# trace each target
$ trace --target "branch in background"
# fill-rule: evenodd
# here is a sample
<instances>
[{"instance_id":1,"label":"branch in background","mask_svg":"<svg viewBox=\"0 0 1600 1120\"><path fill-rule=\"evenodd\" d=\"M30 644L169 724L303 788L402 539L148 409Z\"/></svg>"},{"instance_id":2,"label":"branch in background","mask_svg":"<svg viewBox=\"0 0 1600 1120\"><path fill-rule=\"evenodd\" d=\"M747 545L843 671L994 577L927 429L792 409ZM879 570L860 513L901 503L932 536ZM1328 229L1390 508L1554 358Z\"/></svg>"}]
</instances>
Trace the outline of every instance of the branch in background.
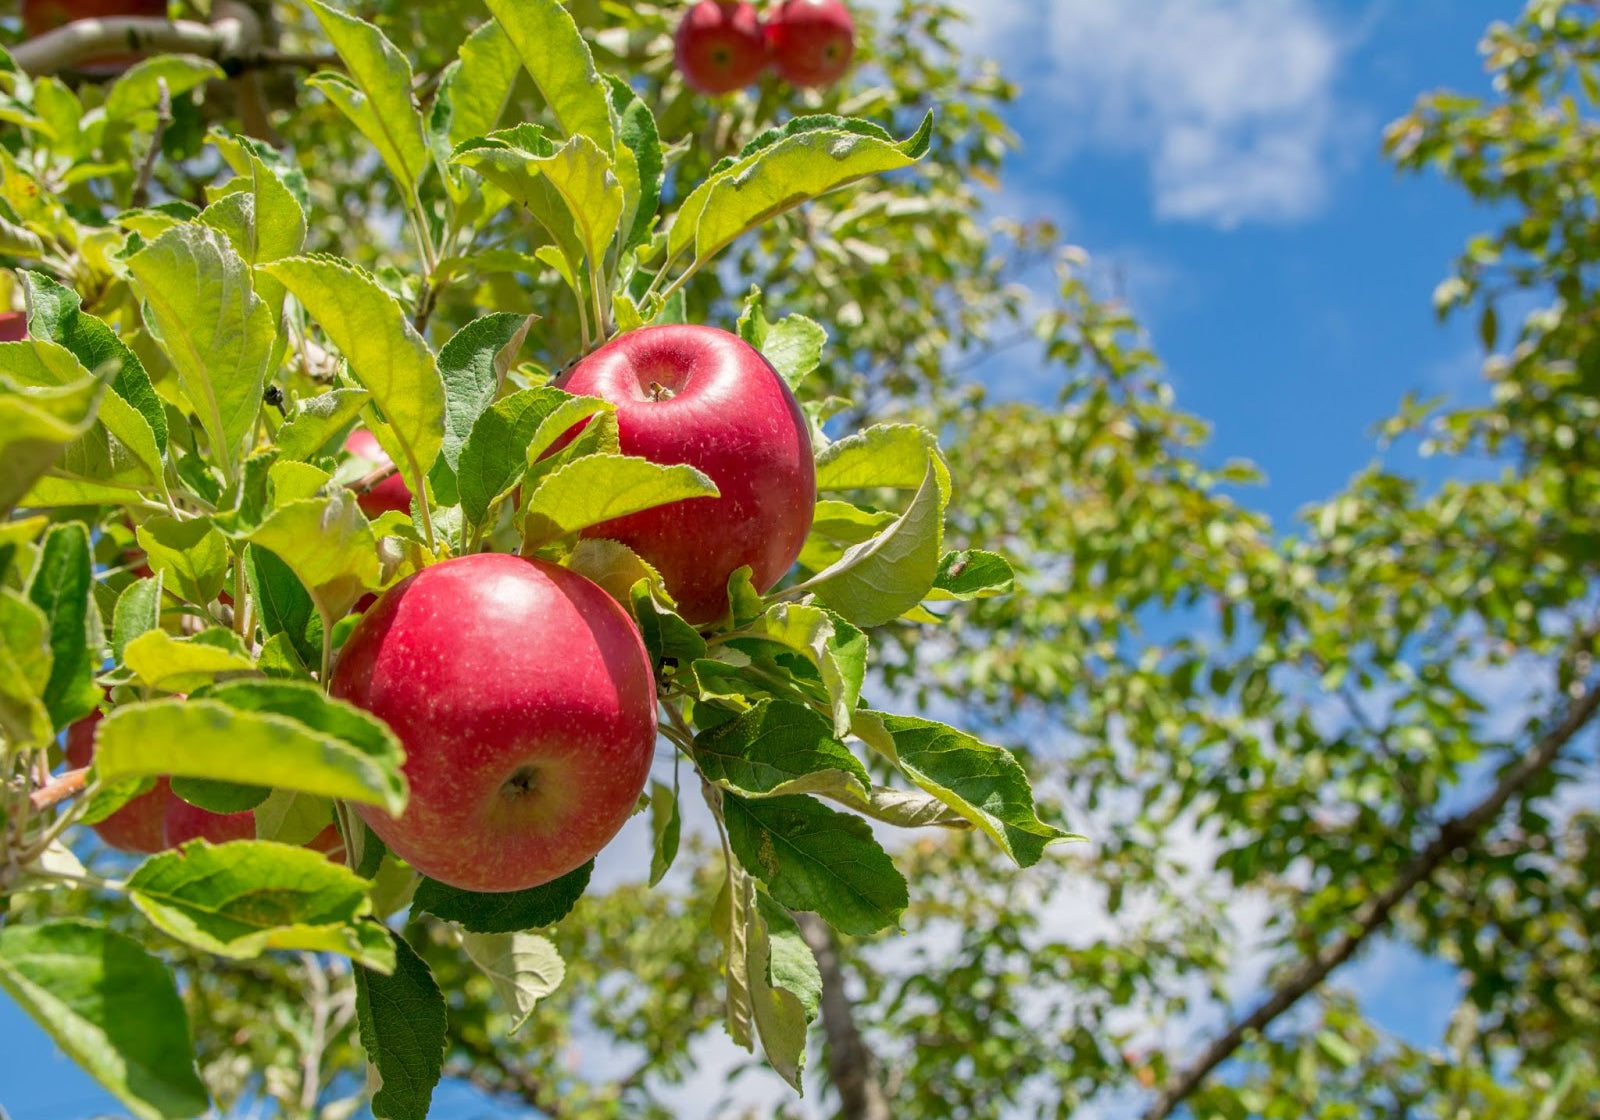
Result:
<instances>
[{"instance_id":1,"label":"branch in background","mask_svg":"<svg viewBox=\"0 0 1600 1120\"><path fill-rule=\"evenodd\" d=\"M1600 685L1597 681L1576 696L1564 720L1543 736L1535 748L1503 774L1493 790L1471 809L1442 823L1429 845L1415 856L1389 888L1370 899L1355 915L1355 928L1324 950L1300 964L1263 1004L1207 1047L1196 1060L1177 1072L1143 1116L1143 1120L1164 1120L1205 1081L1208 1076L1243 1045L1247 1037L1266 1028L1321 983L1335 969L1350 959L1371 935L1386 925L1394 909L1414 890L1429 881L1447 859L1474 844L1514 798L1557 760L1561 753L1600 711Z\"/></svg>"},{"instance_id":2,"label":"branch in background","mask_svg":"<svg viewBox=\"0 0 1600 1120\"><path fill-rule=\"evenodd\" d=\"M41 810L63 802L83 792L86 787L88 767L65 772L31 794L30 799L32 806L35 810Z\"/></svg>"},{"instance_id":3,"label":"branch in background","mask_svg":"<svg viewBox=\"0 0 1600 1120\"><path fill-rule=\"evenodd\" d=\"M141 165L132 195L133 206L143 208L148 203L148 191L166 131L173 121L171 95L165 78L158 78L159 95L156 121L149 148Z\"/></svg>"},{"instance_id":4,"label":"branch in background","mask_svg":"<svg viewBox=\"0 0 1600 1120\"><path fill-rule=\"evenodd\" d=\"M833 933L823 920L811 913L797 913L796 918L804 939L816 958L822 981L822 1025L827 1042L830 1080L840 1097L840 1117L844 1120L891 1120L892 1113L880 1079L879 1063L859 1032L845 987L843 970Z\"/></svg>"},{"instance_id":5,"label":"branch in background","mask_svg":"<svg viewBox=\"0 0 1600 1120\"><path fill-rule=\"evenodd\" d=\"M561 1120L568 1113L554 1094L527 1070L507 1062L493 1046L469 1032L460 1032L453 1040L455 1047L465 1055L466 1061L449 1063L444 1075L466 1081L489 1095L517 1098L542 1115L554 1120Z\"/></svg>"},{"instance_id":6,"label":"branch in background","mask_svg":"<svg viewBox=\"0 0 1600 1120\"><path fill-rule=\"evenodd\" d=\"M75 68L83 62L106 55L131 54L143 57L172 53L194 55L213 60L231 73L272 66L338 66L338 59L287 54L263 47L261 22L254 12L244 5L226 0L215 5L215 18L210 25L192 21L134 17L79 20L17 45L11 53L20 70L37 77Z\"/></svg>"}]
</instances>

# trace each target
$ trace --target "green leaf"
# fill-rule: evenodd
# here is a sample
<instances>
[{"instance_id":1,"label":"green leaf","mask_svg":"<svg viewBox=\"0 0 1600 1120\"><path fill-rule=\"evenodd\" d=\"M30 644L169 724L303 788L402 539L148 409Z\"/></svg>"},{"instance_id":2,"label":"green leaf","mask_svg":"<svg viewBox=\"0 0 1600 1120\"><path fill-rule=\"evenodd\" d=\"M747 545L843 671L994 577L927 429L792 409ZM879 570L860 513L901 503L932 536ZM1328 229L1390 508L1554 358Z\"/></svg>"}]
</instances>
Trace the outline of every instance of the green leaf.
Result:
<instances>
[{"instance_id":1,"label":"green leaf","mask_svg":"<svg viewBox=\"0 0 1600 1120\"><path fill-rule=\"evenodd\" d=\"M719 495L716 485L699 470L683 464L661 465L639 457L599 454L576 459L547 476L524 504L524 539L532 546L548 543L606 521L681 500Z\"/></svg>"},{"instance_id":2,"label":"green leaf","mask_svg":"<svg viewBox=\"0 0 1600 1120\"><path fill-rule=\"evenodd\" d=\"M216 600L224 585L230 562L227 541L208 519L198 518L182 521L166 516L157 516L147 520L135 530L139 544L146 552L151 570L162 574L179 595L190 602L203 606Z\"/></svg>"},{"instance_id":3,"label":"green leaf","mask_svg":"<svg viewBox=\"0 0 1600 1120\"><path fill-rule=\"evenodd\" d=\"M462 449L478 420L495 400L535 318L531 316L502 313L482 317L462 328L441 349L438 362L445 392L445 408L442 456L453 471L457 469Z\"/></svg>"},{"instance_id":4,"label":"green leaf","mask_svg":"<svg viewBox=\"0 0 1600 1120\"><path fill-rule=\"evenodd\" d=\"M263 680L217 686L206 697L125 705L108 715L99 727L95 766L103 781L163 774L251 784L378 805L396 816L405 808L406 786L400 770L404 752L384 725L354 707L323 697L314 686Z\"/></svg>"},{"instance_id":5,"label":"green leaf","mask_svg":"<svg viewBox=\"0 0 1600 1120\"><path fill-rule=\"evenodd\" d=\"M921 603L932 589L940 569L944 515L949 496L949 474L942 461L935 456L926 461L926 477L907 512L876 538L847 550L839 561L803 585L850 622L862 628L888 624Z\"/></svg>"},{"instance_id":6,"label":"green leaf","mask_svg":"<svg viewBox=\"0 0 1600 1120\"><path fill-rule=\"evenodd\" d=\"M19 275L32 310L29 321L30 332L36 337L49 339L70 350L87 371L96 371L115 362L117 371L111 386L113 391L135 409L147 421L159 452L165 453L168 433L164 407L139 359L104 321L81 310L80 296L45 273L20 269Z\"/></svg>"},{"instance_id":7,"label":"green leaf","mask_svg":"<svg viewBox=\"0 0 1600 1120\"><path fill-rule=\"evenodd\" d=\"M9 588L0 587L0 728L8 739L19 744L42 744L51 741L55 729L42 697L51 675L53 657L50 642L50 623L43 611Z\"/></svg>"},{"instance_id":8,"label":"green leaf","mask_svg":"<svg viewBox=\"0 0 1600 1120\"><path fill-rule=\"evenodd\" d=\"M657 122L648 105L621 79L607 75L612 104L617 116L617 149L619 178L623 178L628 199L623 216L624 236L620 250L625 253L648 240L652 223L658 212L665 165ZM632 153L632 183L623 174L625 153Z\"/></svg>"},{"instance_id":9,"label":"green leaf","mask_svg":"<svg viewBox=\"0 0 1600 1120\"><path fill-rule=\"evenodd\" d=\"M505 30L526 70L530 75L566 136L585 135L607 153L614 149L610 107L605 87L594 65L592 55L572 16L558 0L485 0L490 11Z\"/></svg>"},{"instance_id":10,"label":"green leaf","mask_svg":"<svg viewBox=\"0 0 1600 1120\"><path fill-rule=\"evenodd\" d=\"M340 490L326 498L293 501L276 509L263 523L242 536L253 545L276 555L331 618L343 617L366 592L378 590L381 584L381 566L378 558L376 537L351 494Z\"/></svg>"},{"instance_id":11,"label":"green leaf","mask_svg":"<svg viewBox=\"0 0 1600 1120\"><path fill-rule=\"evenodd\" d=\"M598 278L603 269L606 249L616 235L624 206L624 194L611 159L589 136L578 135L571 138L549 158L532 161L561 197L572 216L592 274Z\"/></svg>"},{"instance_id":12,"label":"green leaf","mask_svg":"<svg viewBox=\"0 0 1600 1120\"><path fill-rule=\"evenodd\" d=\"M137 580L127 586L118 598L113 617L111 640L113 660L121 664L127 645L144 634L159 628L162 592L162 577L158 571L153 577Z\"/></svg>"},{"instance_id":13,"label":"green leaf","mask_svg":"<svg viewBox=\"0 0 1600 1120\"><path fill-rule=\"evenodd\" d=\"M729 842L741 865L765 884L775 899L791 909L815 911L838 931L865 936L896 925L909 900L905 881L873 837L870 827L857 817L831 810L807 796L791 796L752 800L725 793L723 803Z\"/></svg>"},{"instance_id":14,"label":"green leaf","mask_svg":"<svg viewBox=\"0 0 1600 1120\"><path fill-rule=\"evenodd\" d=\"M929 600L938 601L956 600L965 601L1011 595L1015 585L1015 573L1010 563L999 555L979 550L965 550L947 554L942 560Z\"/></svg>"},{"instance_id":15,"label":"green leaf","mask_svg":"<svg viewBox=\"0 0 1600 1120\"><path fill-rule=\"evenodd\" d=\"M197 840L176 851L159 854L145 861L126 882L131 901L158 929L201 950L235 959L247 959L272 949L340 953L372 968L394 967L387 937L375 938L361 930L370 911L369 884L347 869L308 849L263 841L238 841L216 846Z\"/></svg>"},{"instance_id":16,"label":"green leaf","mask_svg":"<svg viewBox=\"0 0 1600 1120\"><path fill-rule=\"evenodd\" d=\"M303 846L313 839L333 822L333 803L327 798L284 790L274 790L255 810L255 814L258 838L295 846Z\"/></svg>"},{"instance_id":17,"label":"green leaf","mask_svg":"<svg viewBox=\"0 0 1600 1120\"><path fill-rule=\"evenodd\" d=\"M251 270L222 233L199 224L185 224L170 230L126 261L148 310L146 324L171 360L188 399L194 408L210 442L212 455L230 480L235 476L247 439L254 433L277 331L272 311L254 292Z\"/></svg>"},{"instance_id":18,"label":"green leaf","mask_svg":"<svg viewBox=\"0 0 1600 1120\"><path fill-rule=\"evenodd\" d=\"M814 321L799 315L791 315L775 324L768 322L765 316L762 295L758 289L753 288L738 323L738 334L767 359L792 389L797 387L820 365L823 348L827 341L827 331Z\"/></svg>"},{"instance_id":19,"label":"green leaf","mask_svg":"<svg viewBox=\"0 0 1600 1120\"><path fill-rule=\"evenodd\" d=\"M0 513L8 512L35 487L35 482L60 459L66 448L91 428L105 384L93 378L68 386L52 388L18 387L4 372L3 357L0 357ZM0 344L0 356L15 345Z\"/></svg>"},{"instance_id":20,"label":"green leaf","mask_svg":"<svg viewBox=\"0 0 1600 1120\"><path fill-rule=\"evenodd\" d=\"M410 61L376 26L357 17L343 13L318 0L309 0L310 8L347 69L343 73L325 72L312 76L307 84L321 91L370 142L398 182L406 198L413 201L430 161L423 120L412 97L413 73Z\"/></svg>"},{"instance_id":21,"label":"green leaf","mask_svg":"<svg viewBox=\"0 0 1600 1120\"><path fill-rule=\"evenodd\" d=\"M160 85L165 84L169 98L176 98L209 82L225 78L226 74L215 62L184 54L164 54L138 61L120 76L107 93L104 109L107 121L135 128L135 114L156 110L161 98Z\"/></svg>"},{"instance_id":22,"label":"green leaf","mask_svg":"<svg viewBox=\"0 0 1600 1120\"><path fill-rule=\"evenodd\" d=\"M497 994L511 1014L512 1024L507 1033L514 1034L526 1023L539 1001L558 988L565 975L565 965L556 947L546 937L524 932L496 934L465 933L462 938L462 948L491 981Z\"/></svg>"},{"instance_id":23,"label":"green leaf","mask_svg":"<svg viewBox=\"0 0 1600 1120\"><path fill-rule=\"evenodd\" d=\"M552 882L523 891L489 894L467 892L423 877L412 902L413 908L459 924L471 933L495 934L546 928L555 924L568 914L587 888L593 869L593 861Z\"/></svg>"},{"instance_id":24,"label":"green leaf","mask_svg":"<svg viewBox=\"0 0 1600 1120\"><path fill-rule=\"evenodd\" d=\"M1050 842L1076 838L1038 819L1027 775L1011 753L941 724L913 717L862 712L857 721L857 733L871 746L897 765L915 784L990 835L1020 867L1036 865Z\"/></svg>"},{"instance_id":25,"label":"green leaf","mask_svg":"<svg viewBox=\"0 0 1600 1120\"><path fill-rule=\"evenodd\" d=\"M535 256L559 270L580 300L583 296L578 275L585 259L585 251L577 220L550 178L542 173L542 161L553 158L558 148L542 129L530 123L465 141L452 154L452 162L471 169L525 207L546 232L555 245L542 248Z\"/></svg>"},{"instance_id":26,"label":"green leaf","mask_svg":"<svg viewBox=\"0 0 1600 1120\"><path fill-rule=\"evenodd\" d=\"M669 660L688 665L707 654L707 643L698 631L675 613L666 610L657 603L649 581L641 581L632 588L631 599L633 613L653 662Z\"/></svg>"},{"instance_id":27,"label":"green leaf","mask_svg":"<svg viewBox=\"0 0 1600 1120\"><path fill-rule=\"evenodd\" d=\"M167 968L131 938L80 920L0 927L0 988L4 988L65 1053L141 1120L167 1120L197 1116L210 1108L207 1092L196 1074L186 1012Z\"/></svg>"},{"instance_id":28,"label":"green leaf","mask_svg":"<svg viewBox=\"0 0 1600 1120\"><path fill-rule=\"evenodd\" d=\"M230 814L253 810L263 803L271 791L263 787L193 778L173 778L170 787L183 801L216 813Z\"/></svg>"},{"instance_id":29,"label":"green leaf","mask_svg":"<svg viewBox=\"0 0 1600 1120\"><path fill-rule=\"evenodd\" d=\"M279 430L277 442L280 460L291 461L305 461L313 457L334 438L352 425L371 397L367 390L355 388L339 388L317 396L300 400L293 416Z\"/></svg>"},{"instance_id":30,"label":"green leaf","mask_svg":"<svg viewBox=\"0 0 1600 1120\"><path fill-rule=\"evenodd\" d=\"M743 234L776 216L820 196L867 177L911 166L926 153L933 128L931 112L915 135L899 145L872 134L817 129L787 136L745 157L693 190L684 200L668 236L667 251L670 260L692 246L695 262L705 262Z\"/></svg>"},{"instance_id":31,"label":"green leaf","mask_svg":"<svg viewBox=\"0 0 1600 1120\"><path fill-rule=\"evenodd\" d=\"M478 417L460 453L458 483L464 512L473 523L482 524L490 508L520 483L528 469L530 453L547 448L556 438L586 418L612 407L592 398L574 397L552 388L523 390L491 406Z\"/></svg>"},{"instance_id":32,"label":"green leaf","mask_svg":"<svg viewBox=\"0 0 1600 1120\"><path fill-rule=\"evenodd\" d=\"M920 427L909 425L878 425L833 442L817 455L817 484L819 491L834 491L883 488L916 490L922 486L926 477L929 459L937 454L937 445L931 433Z\"/></svg>"},{"instance_id":33,"label":"green leaf","mask_svg":"<svg viewBox=\"0 0 1600 1120\"><path fill-rule=\"evenodd\" d=\"M807 1031L810 1019L814 1017L821 988L820 973L791 916L756 891L757 904L752 907L748 942L749 956L748 971L753 1017L765 1053L774 1070L797 1092L802 1089L800 1076L805 1064ZM781 943L773 938L774 927L780 932ZM808 1010L807 997L812 1000ZM809 975L805 966L809 960Z\"/></svg>"},{"instance_id":34,"label":"green leaf","mask_svg":"<svg viewBox=\"0 0 1600 1120\"><path fill-rule=\"evenodd\" d=\"M433 1091L441 1075L447 1040L446 1002L428 966L401 937L393 937L396 964L391 974L385 975L362 968L356 970L356 1004L360 1039L371 1063L376 1069L382 1085L370 1101L373 1114L379 1120L427 1120Z\"/></svg>"},{"instance_id":35,"label":"green leaf","mask_svg":"<svg viewBox=\"0 0 1600 1120\"><path fill-rule=\"evenodd\" d=\"M765 797L824 791L840 786L840 774L855 781L859 798L864 800L871 780L864 766L834 735L828 721L810 708L787 700L764 700L731 721L696 736L693 747L696 766L707 780L746 797Z\"/></svg>"},{"instance_id":36,"label":"green leaf","mask_svg":"<svg viewBox=\"0 0 1600 1120\"><path fill-rule=\"evenodd\" d=\"M47 621L52 661L48 680L40 696L58 730L91 713L100 698L93 678L100 654L89 646L90 591L93 581L90 539L86 526L80 522L53 526L44 536L26 591L29 600L41 611Z\"/></svg>"},{"instance_id":37,"label":"green leaf","mask_svg":"<svg viewBox=\"0 0 1600 1120\"><path fill-rule=\"evenodd\" d=\"M319 665L321 650L321 623L313 600L291 568L275 554L251 545L246 552L246 573L262 627L269 636L281 636L290 643L296 657L302 664Z\"/></svg>"},{"instance_id":38,"label":"green leaf","mask_svg":"<svg viewBox=\"0 0 1600 1120\"><path fill-rule=\"evenodd\" d=\"M681 818L676 796L673 789L658 781L652 783L652 790L650 798L652 831L654 836L654 844L649 883L653 887L659 883L675 861L680 842L681 828Z\"/></svg>"},{"instance_id":39,"label":"green leaf","mask_svg":"<svg viewBox=\"0 0 1600 1120\"><path fill-rule=\"evenodd\" d=\"M838 616L818 607L800 604L777 604L737 634L777 644L802 655L817 668L830 698L836 735L842 737L849 732L853 715L858 705L865 676L869 644L864 633Z\"/></svg>"},{"instance_id":40,"label":"green leaf","mask_svg":"<svg viewBox=\"0 0 1600 1120\"><path fill-rule=\"evenodd\" d=\"M424 494L423 481L442 448L445 423L445 390L435 358L402 309L371 275L345 262L328 258L302 257L265 264L261 269L280 280L299 300L345 356L355 377L368 389L405 453L396 461L413 494Z\"/></svg>"},{"instance_id":41,"label":"green leaf","mask_svg":"<svg viewBox=\"0 0 1600 1120\"><path fill-rule=\"evenodd\" d=\"M203 639L219 633L210 630L198 638L175 638L161 629L152 629L128 642L123 651L123 664L143 686L162 692L187 693L224 677L255 672L255 664L243 651Z\"/></svg>"},{"instance_id":42,"label":"green leaf","mask_svg":"<svg viewBox=\"0 0 1600 1120\"><path fill-rule=\"evenodd\" d=\"M838 561L849 547L874 538L895 521L893 512L862 509L847 502L825 499L818 502L815 508L812 526L799 558L799 564L809 571L820 572Z\"/></svg>"},{"instance_id":43,"label":"green leaf","mask_svg":"<svg viewBox=\"0 0 1600 1120\"><path fill-rule=\"evenodd\" d=\"M494 129L504 111L521 64L512 42L500 24L487 21L467 37L457 52L461 65L450 70L441 84L439 98L450 110L447 138L452 147Z\"/></svg>"}]
</instances>

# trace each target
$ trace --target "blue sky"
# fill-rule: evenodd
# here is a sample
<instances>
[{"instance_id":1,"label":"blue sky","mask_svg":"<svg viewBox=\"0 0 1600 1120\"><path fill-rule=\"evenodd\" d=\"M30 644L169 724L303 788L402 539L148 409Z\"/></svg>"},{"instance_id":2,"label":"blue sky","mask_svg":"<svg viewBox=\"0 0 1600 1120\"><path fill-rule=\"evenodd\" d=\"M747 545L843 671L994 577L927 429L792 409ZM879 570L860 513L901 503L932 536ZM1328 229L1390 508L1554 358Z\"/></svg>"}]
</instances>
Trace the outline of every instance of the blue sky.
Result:
<instances>
[{"instance_id":1,"label":"blue sky","mask_svg":"<svg viewBox=\"0 0 1600 1120\"><path fill-rule=\"evenodd\" d=\"M1489 20L1515 16L1516 4L1463 0L967 0L982 16L974 36L1025 88L1012 120L1025 142L995 208L1018 216L1048 214L1125 284L1176 384L1181 405L1215 425L1213 456L1251 458L1269 474L1269 487L1245 497L1283 524L1304 504L1331 494L1374 456L1371 429L1409 389L1477 395L1474 331L1467 322L1440 327L1431 313L1431 292L1468 236L1489 226L1491 217L1433 178L1400 178L1379 156L1380 130L1429 88L1486 89L1475 45ZM120 1111L6 1000L0 999L0 1102L15 1120L77 1120ZM1419 1040L1437 1039L1454 987L1448 972L1396 950L1375 954L1349 973L1387 1026ZM984 369L998 393L1048 398L1053 388L1026 358L1009 354ZM498 1114L467 1091L442 1094L434 1115L453 1120Z\"/></svg>"}]
</instances>

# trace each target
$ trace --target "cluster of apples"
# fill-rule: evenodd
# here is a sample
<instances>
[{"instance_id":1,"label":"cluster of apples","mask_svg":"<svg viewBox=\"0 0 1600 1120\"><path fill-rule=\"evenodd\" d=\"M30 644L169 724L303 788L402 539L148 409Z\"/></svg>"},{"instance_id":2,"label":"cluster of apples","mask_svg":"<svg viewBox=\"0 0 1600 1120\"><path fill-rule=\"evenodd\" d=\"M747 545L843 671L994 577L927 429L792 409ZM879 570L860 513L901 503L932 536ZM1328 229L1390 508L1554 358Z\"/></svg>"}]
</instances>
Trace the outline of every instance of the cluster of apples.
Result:
<instances>
[{"instance_id":1,"label":"cluster of apples","mask_svg":"<svg viewBox=\"0 0 1600 1120\"><path fill-rule=\"evenodd\" d=\"M855 52L855 27L850 12L841 0L784 0L764 22L750 0L697 0L680 24L674 41L677 66L690 86L706 94L722 95L756 82L769 65L789 84L800 87L825 87L835 82L847 71Z\"/></svg>"},{"instance_id":2,"label":"cluster of apples","mask_svg":"<svg viewBox=\"0 0 1600 1120\"><path fill-rule=\"evenodd\" d=\"M357 810L391 850L423 874L459 889L489 893L528 890L579 868L606 845L633 812L648 778L656 741L657 701L653 667L634 619L605 589L569 568L535 559L487 552L443 561L400 581L366 610L341 649L329 692L383 719L404 745L411 800L399 818L363 805ZM757 591L767 592L791 569L810 530L817 496L810 425L786 383L760 353L735 335L707 326L667 325L629 331L584 359L554 383L567 392L601 399L614 406L621 452L665 465L689 464L716 483L720 496L685 500L597 525L583 535L622 542L656 568L685 620L705 626L728 615L728 578L748 566ZM181 838L227 839L225 819L185 804L163 784L99 826L106 842L136 850L158 841L154 818L163 813L162 847ZM403 481L361 496L370 512L411 506ZM360 457L382 462L383 452L359 432L351 442ZM250 814L240 814L239 835L254 835Z\"/></svg>"}]
</instances>

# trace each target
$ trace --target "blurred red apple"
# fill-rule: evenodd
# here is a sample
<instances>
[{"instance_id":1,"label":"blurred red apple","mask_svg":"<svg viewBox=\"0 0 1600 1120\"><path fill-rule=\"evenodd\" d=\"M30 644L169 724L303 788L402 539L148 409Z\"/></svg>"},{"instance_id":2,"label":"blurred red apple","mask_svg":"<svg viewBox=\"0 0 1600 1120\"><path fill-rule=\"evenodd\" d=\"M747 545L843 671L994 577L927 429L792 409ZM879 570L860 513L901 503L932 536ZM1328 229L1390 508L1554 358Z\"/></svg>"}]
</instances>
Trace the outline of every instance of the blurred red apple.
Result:
<instances>
[{"instance_id":1,"label":"blurred red apple","mask_svg":"<svg viewBox=\"0 0 1600 1120\"><path fill-rule=\"evenodd\" d=\"M754 6L746 0L698 0L683 17L675 36L675 58L678 68L689 85L700 92L715 95L724 94L754 83L768 64L768 51L763 28Z\"/></svg>"},{"instance_id":2,"label":"blurred red apple","mask_svg":"<svg viewBox=\"0 0 1600 1120\"><path fill-rule=\"evenodd\" d=\"M847 72L855 52L855 28L849 9L839 0L785 0L766 24L766 37L774 68L785 81L800 87L821 87L833 84Z\"/></svg>"}]
</instances>

